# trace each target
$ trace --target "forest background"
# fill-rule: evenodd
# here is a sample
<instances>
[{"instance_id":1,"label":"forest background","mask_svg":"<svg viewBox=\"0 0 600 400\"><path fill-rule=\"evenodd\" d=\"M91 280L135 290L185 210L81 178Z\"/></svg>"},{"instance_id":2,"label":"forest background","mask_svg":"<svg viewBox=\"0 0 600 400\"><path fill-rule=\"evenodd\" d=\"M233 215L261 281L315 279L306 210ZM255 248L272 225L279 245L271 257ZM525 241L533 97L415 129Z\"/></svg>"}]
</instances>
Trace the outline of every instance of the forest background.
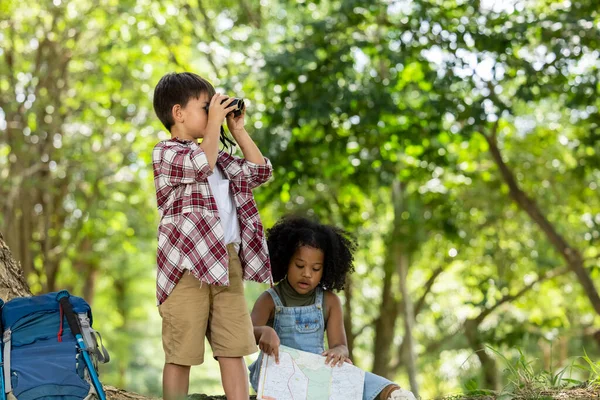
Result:
<instances>
[{"instance_id":1,"label":"forest background","mask_svg":"<svg viewBox=\"0 0 600 400\"><path fill-rule=\"evenodd\" d=\"M100 369L105 383L149 395L160 394L163 357L160 336L160 318L155 306L155 254L158 217L151 165L151 151L156 142L170 137L152 112L152 89L161 76L170 71L193 71L209 79L218 89L247 100L247 129L274 166L274 179L254 192L266 228L285 215L298 212L346 228L358 241L356 269L342 294L349 345L355 365L396 380L427 398L463 391L505 389L512 381L506 364L520 359L553 379L566 367L563 378L598 379L598 370L576 366L600 356L600 84L600 14L595 0L390 0L386 1L174 0L57 0L32 3L4 0L0 7L0 229L34 294L66 288L93 304L96 328L102 332L114 360ZM193 370L191 392L222 394L216 363L207 355L208 363ZM246 287L249 306L266 287L249 282Z\"/></svg>"}]
</instances>

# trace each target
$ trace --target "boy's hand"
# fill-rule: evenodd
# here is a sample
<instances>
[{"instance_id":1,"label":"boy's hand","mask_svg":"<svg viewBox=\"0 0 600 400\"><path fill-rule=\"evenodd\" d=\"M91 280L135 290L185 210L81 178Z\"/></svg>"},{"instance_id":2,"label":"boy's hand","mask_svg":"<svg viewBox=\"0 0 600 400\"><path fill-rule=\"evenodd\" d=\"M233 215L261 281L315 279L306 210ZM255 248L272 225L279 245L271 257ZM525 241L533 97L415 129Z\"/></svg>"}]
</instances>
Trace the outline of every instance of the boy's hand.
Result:
<instances>
[{"instance_id":1,"label":"boy's hand","mask_svg":"<svg viewBox=\"0 0 600 400\"><path fill-rule=\"evenodd\" d=\"M269 327L265 327L259 341L259 346L260 350L269 355L274 355L276 363L279 364L279 352L280 340L276 332L273 328Z\"/></svg>"},{"instance_id":2,"label":"boy's hand","mask_svg":"<svg viewBox=\"0 0 600 400\"><path fill-rule=\"evenodd\" d=\"M209 124L213 123L219 126L221 126L227 115L229 113L233 111L238 107L235 105L228 107L230 101L226 101L231 98L225 94L216 93L212 98L209 104L208 113L208 122Z\"/></svg>"},{"instance_id":3,"label":"boy's hand","mask_svg":"<svg viewBox=\"0 0 600 400\"><path fill-rule=\"evenodd\" d=\"M332 367L337 366L342 366L344 362L351 364L353 363L347 356L347 352L344 348L340 347L335 347L325 351L321 354L326 357L325 364Z\"/></svg>"},{"instance_id":4,"label":"boy's hand","mask_svg":"<svg viewBox=\"0 0 600 400\"><path fill-rule=\"evenodd\" d=\"M229 130L235 138L239 134L245 131L244 127L245 123L245 107L239 116L235 117L234 113L228 114L226 118L227 122L227 126Z\"/></svg>"}]
</instances>

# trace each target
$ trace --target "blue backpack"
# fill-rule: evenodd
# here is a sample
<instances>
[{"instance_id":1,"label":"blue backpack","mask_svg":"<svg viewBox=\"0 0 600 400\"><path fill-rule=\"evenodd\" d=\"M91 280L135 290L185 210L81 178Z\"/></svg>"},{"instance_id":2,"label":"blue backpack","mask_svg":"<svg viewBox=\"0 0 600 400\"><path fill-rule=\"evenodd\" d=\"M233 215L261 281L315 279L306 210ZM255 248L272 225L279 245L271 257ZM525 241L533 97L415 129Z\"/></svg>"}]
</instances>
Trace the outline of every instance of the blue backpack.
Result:
<instances>
[{"instance_id":1,"label":"blue backpack","mask_svg":"<svg viewBox=\"0 0 600 400\"><path fill-rule=\"evenodd\" d=\"M107 363L110 357L102 344L101 337L92 327L92 315L91 308L84 299L69 295L65 291L70 307L57 300L57 292L33 297L16 298L6 303L2 309L3 347L2 354L2 363L4 393L0 393L0 399L17 400L73 400L105 398L100 385L101 397L93 382L93 377L97 380L97 362ZM73 320L77 322L85 346L78 342L70 327ZM74 318L67 322L67 312ZM93 365L94 371L90 371L89 365Z\"/></svg>"}]
</instances>

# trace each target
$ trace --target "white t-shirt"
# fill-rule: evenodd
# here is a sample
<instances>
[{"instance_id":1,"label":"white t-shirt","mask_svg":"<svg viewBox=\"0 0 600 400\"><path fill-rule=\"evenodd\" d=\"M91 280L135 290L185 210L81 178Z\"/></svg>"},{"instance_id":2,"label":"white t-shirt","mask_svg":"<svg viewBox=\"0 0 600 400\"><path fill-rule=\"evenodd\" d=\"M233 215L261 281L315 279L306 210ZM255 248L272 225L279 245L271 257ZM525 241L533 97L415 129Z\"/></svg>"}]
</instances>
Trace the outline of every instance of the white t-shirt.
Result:
<instances>
[{"instance_id":1,"label":"white t-shirt","mask_svg":"<svg viewBox=\"0 0 600 400\"><path fill-rule=\"evenodd\" d=\"M215 165L213 172L207 179L216 202L222 227L224 231L224 239L226 245L232 243L236 244L236 248L239 252L239 245L241 242L241 237L237 213L232 194L230 193L229 180L226 179L219 167Z\"/></svg>"}]
</instances>

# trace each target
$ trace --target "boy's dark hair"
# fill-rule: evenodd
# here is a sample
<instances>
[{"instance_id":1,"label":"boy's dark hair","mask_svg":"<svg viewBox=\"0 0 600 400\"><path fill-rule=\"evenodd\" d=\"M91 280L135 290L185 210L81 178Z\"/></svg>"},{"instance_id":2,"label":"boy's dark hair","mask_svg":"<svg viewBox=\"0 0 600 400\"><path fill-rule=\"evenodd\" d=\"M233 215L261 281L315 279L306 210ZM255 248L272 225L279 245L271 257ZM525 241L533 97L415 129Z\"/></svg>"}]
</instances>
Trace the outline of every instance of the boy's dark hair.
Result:
<instances>
[{"instance_id":1,"label":"boy's dark hair","mask_svg":"<svg viewBox=\"0 0 600 400\"><path fill-rule=\"evenodd\" d=\"M182 73L170 73L163 76L155 87L153 101L153 106L156 114L162 123L169 132L174 124L172 113L173 106L179 104L184 108L191 98L199 98L202 93L207 93L209 100L215 94L215 90L211 83L197 75L193 73L184 72Z\"/></svg>"},{"instance_id":2,"label":"boy's dark hair","mask_svg":"<svg viewBox=\"0 0 600 400\"><path fill-rule=\"evenodd\" d=\"M345 284L346 276L354 270L353 261L353 254L356 249L356 243L349 233L339 228L313 221L303 217L288 216L280 220L271 228L267 230L267 243L270 256L273 278L275 282L279 282L286 277L290 260L297 249L303 245L322 250L324 255L323 275L319 286L329 290L342 290Z\"/></svg>"}]
</instances>

